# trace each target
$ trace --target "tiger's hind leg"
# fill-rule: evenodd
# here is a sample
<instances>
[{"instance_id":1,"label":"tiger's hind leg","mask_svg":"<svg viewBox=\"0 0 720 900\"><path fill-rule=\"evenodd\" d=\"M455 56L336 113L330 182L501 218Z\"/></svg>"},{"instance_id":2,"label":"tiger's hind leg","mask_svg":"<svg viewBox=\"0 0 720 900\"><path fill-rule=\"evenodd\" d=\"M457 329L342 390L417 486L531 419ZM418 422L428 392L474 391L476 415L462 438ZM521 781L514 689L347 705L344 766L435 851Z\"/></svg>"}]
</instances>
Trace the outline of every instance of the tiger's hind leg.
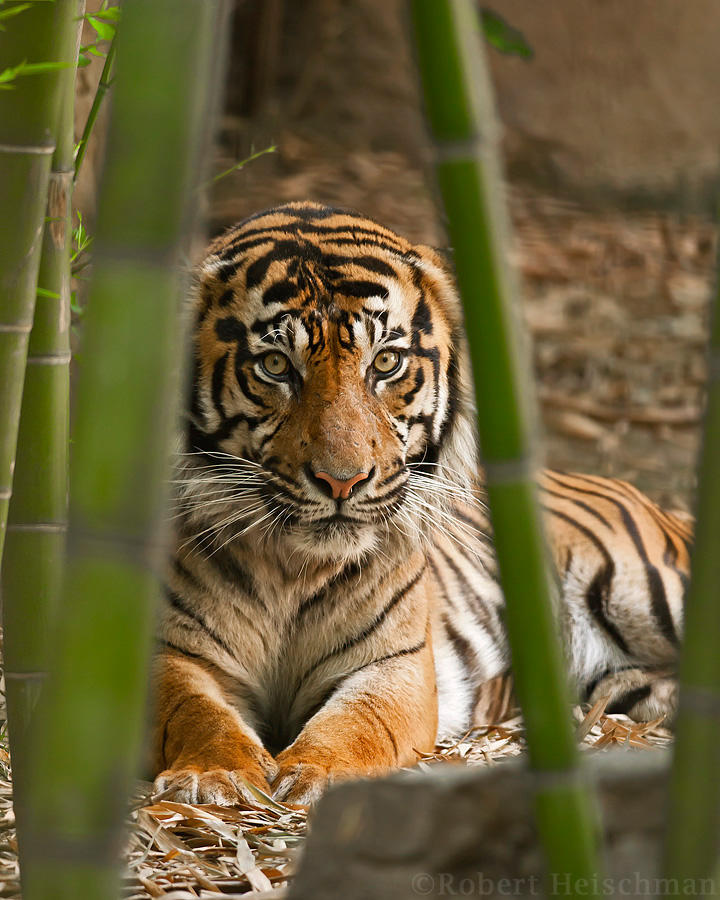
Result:
<instances>
[{"instance_id":1,"label":"tiger's hind leg","mask_svg":"<svg viewBox=\"0 0 720 900\"><path fill-rule=\"evenodd\" d=\"M658 670L629 667L618 670L606 672L586 686L585 695L587 702L594 704L602 699L609 698L604 712L612 714L625 714L637 721L650 721L664 716L668 725L672 722L677 708L678 684L676 674L669 670Z\"/></svg>"},{"instance_id":2,"label":"tiger's hind leg","mask_svg":"<svg viewBox=\"0 0 720 900\"><path fill-rule=\"evenodd\" d=\"M583 702L593 705L602 700L608 700L604 712L611 714L624 714L639 722L652 721L663 716L667 725L671 725L677 709L678 697L678 683L676 674L670 670L645 669L634 666L611 671L607 671L587 684L581 693ZM501 723L517 708L511 675L507 673L480 685L476 694L476 704L472 721L475 728Z\"/></svg>"},{"instance_id":3,"label":"tiger's hind leg","mask_svg":"<svg viewBox=\"0 0 720 900\"><path fill-rule=\"evenodd\" d=\"M539 479L547 529L563 591L559 608L571 674L581 693L592 702L608 696L608 713L623 713L641 722L664 716L671 720L677 708L677 669L683 621L683 599L689 575L692 533L687 521L664 511L631 485L615 479L547 471Z\"/></svg>"}]
</instances>

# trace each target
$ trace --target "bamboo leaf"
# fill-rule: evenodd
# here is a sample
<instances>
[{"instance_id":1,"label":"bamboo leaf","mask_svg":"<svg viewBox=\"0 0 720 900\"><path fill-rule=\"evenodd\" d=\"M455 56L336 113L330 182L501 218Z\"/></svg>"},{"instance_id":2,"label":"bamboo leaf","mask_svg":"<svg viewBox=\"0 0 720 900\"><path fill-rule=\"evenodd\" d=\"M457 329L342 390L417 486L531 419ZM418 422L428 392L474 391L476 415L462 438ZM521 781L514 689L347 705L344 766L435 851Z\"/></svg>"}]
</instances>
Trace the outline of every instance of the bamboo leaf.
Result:
<instances>
[{"instance_id":1,"label":"bamboo leaf","mask_svg":"<svg viewBox=\"0 0 720 900\"><path fill-rule=\"evenodd\" d=\"M0 12L0 31L6 31L3 21L15 16L23 12L31 7L32 4L26 3L24 4L20 4L12 8Z\"/></svg>"},{"instance_id":2,"label":"bamboo leaf","mask_svg":"<svg viewBox=\"0 0 720 900\"><path fill-rule=\"evenodd\" d=\"M29 63L25 60L15 66L6 68L0 72L0 88L7 89L14 87L11 83L20 77L43 74L61 69L71 68L74 64L63 62L53 62Z\"/></svg>"},{"instance_id":3,"label":"bamboo leaf","mask_svg":"<svg viewBox=\"0 0 720 900\"><path fill-rule=\"evenodd\" d=\"M529 60L534 56L534 52L521 31L513 27L499 14L495 11L484 7L480 12L483 32L488 43L501 53L508 55L514 55Z\"/></svg>"},{"instance_id":4,"label":"bamboo leaf","mask_svg":"<svg viewBox=\"0 0 720 900\"><path fill-rule=\"evenodd\" d=\"M115 28L112 20L106 20L98 15L92 15L87 17L87 19L97 34L99 39L108 41L112 40L115 34Z\"/></svg>"},{"instance_id":5,"label":"bamboo leaf","mask_svg":"<svg viewBox=\"0 0 720 900\"><path fill-rule=\"evenodd\" d=\"M111 6L103 4L103 7L95 12L86 14L83 18L86 20L96 19L116 23L120 20L121 12L120 7L116 5Z\"/></svg>"},{"instance_id":6,"label":"bamboo leaf","mask_svg":"<svg viewBox=\"0 0 720 900\"><path fill-rule=\"evenodd\" d=\"M219 181L236 171L243 169L246 165L259 158L267 154L275 153L277 149L277 145L272 145L259 151L253 153L248 157L234 164L234 165L214 176L204 187L206 187Z\"/></svg>"}]
</instances>

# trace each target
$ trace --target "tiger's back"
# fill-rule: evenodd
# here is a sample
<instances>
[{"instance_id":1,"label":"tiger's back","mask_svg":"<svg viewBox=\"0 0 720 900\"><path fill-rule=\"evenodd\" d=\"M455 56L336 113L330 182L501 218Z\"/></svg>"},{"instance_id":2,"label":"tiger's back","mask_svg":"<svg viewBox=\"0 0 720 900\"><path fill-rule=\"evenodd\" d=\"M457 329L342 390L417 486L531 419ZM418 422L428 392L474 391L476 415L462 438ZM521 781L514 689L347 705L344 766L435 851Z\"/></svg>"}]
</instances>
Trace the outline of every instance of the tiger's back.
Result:
<instances>
[{"instance_id":1,"label":"tiger's back","mask_svg":"<svg viewBox=\"0 0 720 900\"><path fill-rule=\"evenodd\" d=\"M254 216L213 242L200 272L195 309L193 389L184 451L178 469L176 546L167 581L156 673L158 704L154 763L161 787L174 787L179 797L229 803L243 794L243 777L298 803L314 799L328 780L408 765L440 735L459 734L487 712L488 684L507 673L509 662L490 524L483 504L461 309L451 278L437 255L356 214L310 204L292 204ZM621 481L549 472L540 477L541 498L561 583L560 617L572 675L587 697L611 696L611 706L643 718L672 709L682 594L688 567L688 527Z\"/></svg>"}]
</instances>

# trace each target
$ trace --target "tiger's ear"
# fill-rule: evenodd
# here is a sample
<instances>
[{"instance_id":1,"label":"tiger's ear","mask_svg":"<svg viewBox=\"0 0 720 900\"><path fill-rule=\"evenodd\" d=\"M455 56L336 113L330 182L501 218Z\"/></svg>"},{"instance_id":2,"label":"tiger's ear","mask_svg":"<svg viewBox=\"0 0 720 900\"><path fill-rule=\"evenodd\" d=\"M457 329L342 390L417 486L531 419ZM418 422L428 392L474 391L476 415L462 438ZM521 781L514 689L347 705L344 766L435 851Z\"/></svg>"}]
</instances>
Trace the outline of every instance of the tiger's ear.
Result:
<instances>
[{"instance_id":1,"label":"tiger's ear","mask_svg":"<svg viewBox=\"0 0 720 900\"><path fill-rule=\"evenodd\" d=\"M183 411L183 418L200 430L206 430L207 424L205 413L202 407L200 392L201 367L196 352L192 352L192 365L188 367L185 396L186 402Z\"/></svg>"},{"instance_id":2,"label":"tiger's ear","mask_svg":"<svg viewBox=\"0 0 720 900\"><path fill-rule=\"evenodd\" d=\"M463 307L456 286L450 250L439 250L423 245L417 247L423 271L432 277L434 299L441 307L450 325L451 343L450 361L447 375L450 398L450 414L452 418L449 431L438 456L438 463L465 488L477 481L480 465L477 434L476 410L472 369L465 329Z\"/></svg>"},{"instance_id":3,"label":"tiger's ear","mask_svg":"<svg viewBox=\"0 0 720 900\"><path fill-rule=\"evenodd\" d=\"M185 435L185 440L188 447L193 441L193 435L207 431L208 425L201 400L201 368L196 339L198 329L208 311L212 301L212 297L208 287L203 280L202 265L197 265L190 271L188 288L181 310L185 358L184 380L182 394L182 406L179 412L179 425Z\"/></svg>"},{"instance_id":4,"label":"tiger's ear","mask_svg":"<svg viewBox=\"0 0 720 900\"><path fill-rule=\"evenodd\" d=\"M433 260L437 265L452 277L454 269L453 252L451 247L438 247L422 244L424 245L416 245L416 249L423 255L428 258Z\"/></svg>"},{"instance_id":5,"label":"tiger's ear","mask_svg":"<svg viewBox=\"0 0 720 900\"><path fill-rule=\"evenodd\" d=\"M480 468L480 459L477 429L477 419L473 379L468 344L463 326L454 331L454 357L451 364L455 369L454 373L449 373L450 390L455 392L451 413L453 417L448 435L440 451L438 462L448 471L454 473L455 478L465 487L472 485L478 480Z\"/></svg>"},{"instance_id":6,"label":"tiger's ear","mask_svg":"<svg viewBox=\"0 0 720 900\"><path fill-rule=\"evenodd\" d=\"M423 270L433 275L438 288L437 297L452 322L453 328L460 327L464 332L463 309L456 285L452 247L436 248L426 245L416 245L415 249L419 255Z\"/></svg>"}]
</instances>

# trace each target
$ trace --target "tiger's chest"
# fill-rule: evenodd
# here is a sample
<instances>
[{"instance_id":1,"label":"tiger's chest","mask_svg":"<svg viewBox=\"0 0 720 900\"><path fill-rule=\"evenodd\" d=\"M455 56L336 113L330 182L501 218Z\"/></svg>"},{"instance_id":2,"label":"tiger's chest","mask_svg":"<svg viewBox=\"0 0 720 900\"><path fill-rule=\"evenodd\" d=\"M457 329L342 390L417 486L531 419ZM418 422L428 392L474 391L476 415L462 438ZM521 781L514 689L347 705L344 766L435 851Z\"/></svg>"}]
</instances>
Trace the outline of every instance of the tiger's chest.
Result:
<instances>
[{"instance_id":1,"label":"tiger's chest","mask_svg":"<svg viewBox=\"0 0 720 900\"><path fill-rule=\"evenodd\" d=\"M347 678L375 660L395 651L397 644L412 645L423 632L425 594L420 589L427 572L422 553L394 565L346 565L314 578L287 579L265 567L235 560L232 568L227 559L200 558L183 561L184 577L177 578L177 565L162 621L162 637L171 644L188 645L188 629L193 629L193 650L214 665L226 696L269 746L281 749L291 742L311 716Z\"/></svg>"},{"instance_id":2,"label":"tiger's chest","mask_svg":"<svg viewBox=\"0 0 720 900\"><path fill-rule=\"evenodd\" d=\"M286 577L279 564L230 554L186 555L173 566L162 622L162 638L181 647L190 645L216 668L226 696L269 746L284 747L294 739L305 723L349 676L375 660L418 644L429 621L438 692L439 733L456 733L467 726L474 706L476 685L501 672L508 665L504 634L499 615L502 597L487 548L465 544L459 553L458 543L439 536L430 550L383 563L382 556L310 575Z\"/></svg>"}]
</instances>

